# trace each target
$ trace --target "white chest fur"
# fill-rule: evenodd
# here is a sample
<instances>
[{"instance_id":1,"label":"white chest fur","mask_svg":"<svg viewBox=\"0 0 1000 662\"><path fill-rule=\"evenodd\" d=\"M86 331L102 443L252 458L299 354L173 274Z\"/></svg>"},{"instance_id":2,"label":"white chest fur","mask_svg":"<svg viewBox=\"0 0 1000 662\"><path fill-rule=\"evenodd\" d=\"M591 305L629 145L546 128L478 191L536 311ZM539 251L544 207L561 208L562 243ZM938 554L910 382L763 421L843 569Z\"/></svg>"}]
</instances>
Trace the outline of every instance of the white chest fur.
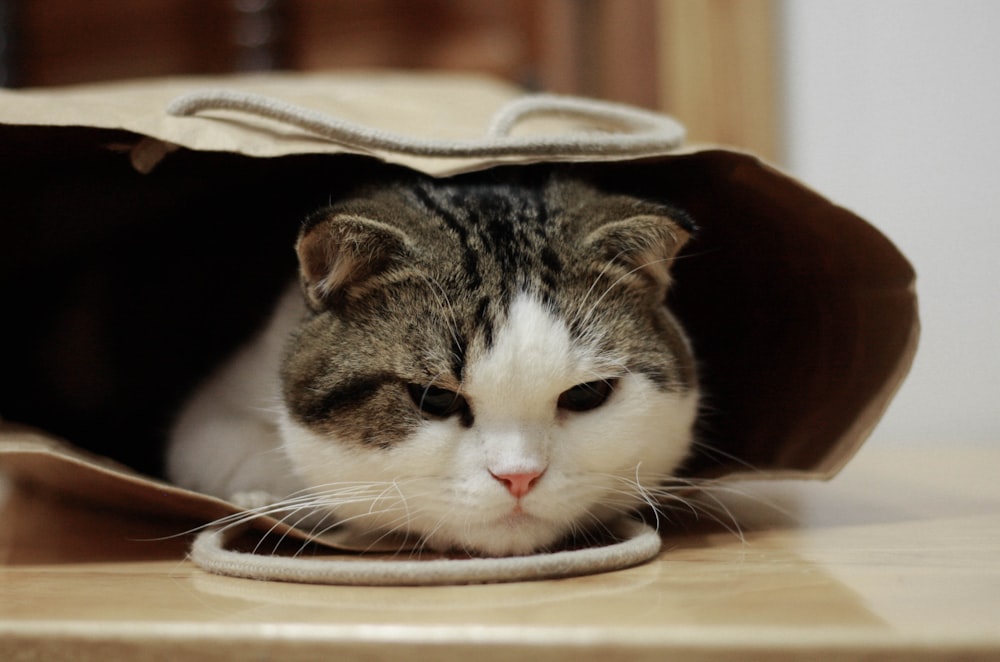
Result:
<instances>
[{"instance_id":1,"label":"white chest fur","mask_svg":"<svg viewBox=\"0 0 1000 662\"><path fill-rule=\"evenodd\" d=\"M286 339L305 311L298 285L289 288L279 303L266 328L200 386L176 419L167 448L167 476L174 482L184 487L228 499L243 501L252 495L262 493L284 496L302 488L303 484L293 473L282 448L278 424L283 407L280 396L279 369Z\"/></svg>"}]
</instances>

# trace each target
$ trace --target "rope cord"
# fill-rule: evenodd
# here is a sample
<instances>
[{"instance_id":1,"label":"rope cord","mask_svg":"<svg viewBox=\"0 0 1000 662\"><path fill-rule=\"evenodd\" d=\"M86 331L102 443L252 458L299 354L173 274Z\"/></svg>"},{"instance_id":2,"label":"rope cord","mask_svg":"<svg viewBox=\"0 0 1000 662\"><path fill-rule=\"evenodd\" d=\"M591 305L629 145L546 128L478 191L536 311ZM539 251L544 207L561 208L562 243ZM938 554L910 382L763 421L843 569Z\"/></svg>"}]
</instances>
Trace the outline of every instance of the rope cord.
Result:
<instances>
[{"instance_id":1,"label":"rope cord","mask_svg":"<svg viewBox=\"0 0 1000 662\"><path fill-rule=\"evenodd\" d=\"M555 578L611 571L637 565L655 557L660 552L661 542L656 531L647 524L629 519L618 523L616 533L622 541L604 546L515 557L492 558L416 560L366 559L355 556L340 558L308 558L264 555L231 550L226 548L241 531L235 528L206 530L197 535L189 556L201 568L217 574L262 580L341 585L398 586L505 582Z\"/></svg>"},{"instance_id":2,"label":"rope cord","mask_svg":"<svg viewBox=\"0 0 1000 662\"><path fill-rule=\"evenodd\" d=\"M266 96L225 89L192 92L175 98L167 107L168 114L180 117L197 115L209 111L229 111L263 117L302 129L333 142L418 156L453 157L541 156L614 156L662 154L678 148L684 141L684 127L671 117L621 104L575 97L544 94L524 96L505 104L494 114L484 138L464 141L424 139L376 129ZM522 137L510 136L512 130L527 118L546 117L570 118L590 122L596 130L572 134Z\"/></svg>"}]
</instances>

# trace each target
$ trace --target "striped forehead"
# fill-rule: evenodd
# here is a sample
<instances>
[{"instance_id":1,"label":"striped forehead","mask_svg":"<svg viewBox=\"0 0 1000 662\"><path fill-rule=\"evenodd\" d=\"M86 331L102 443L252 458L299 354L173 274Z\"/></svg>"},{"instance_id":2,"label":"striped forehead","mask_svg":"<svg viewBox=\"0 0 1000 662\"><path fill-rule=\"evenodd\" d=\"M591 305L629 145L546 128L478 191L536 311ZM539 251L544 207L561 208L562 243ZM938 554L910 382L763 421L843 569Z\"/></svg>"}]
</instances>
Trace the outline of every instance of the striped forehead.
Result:
<instances>
[{"instance_id":1,"label":"striped forehead","mask_svg":"<svg viewBox=\"0 0 1000 662\"><path fill-rule=\"evenodd\" d=\"M565 322L536 298L525 294L519 294L511 303L507 316L495 333L493 344L467 366L467 375L463 388L480 412L487 406L492 409L497 407L538 408L550 409L549 400L563 390L581 381L587 381L594 362L588 354L573 338Z\"/></svg>"}]
</instances>

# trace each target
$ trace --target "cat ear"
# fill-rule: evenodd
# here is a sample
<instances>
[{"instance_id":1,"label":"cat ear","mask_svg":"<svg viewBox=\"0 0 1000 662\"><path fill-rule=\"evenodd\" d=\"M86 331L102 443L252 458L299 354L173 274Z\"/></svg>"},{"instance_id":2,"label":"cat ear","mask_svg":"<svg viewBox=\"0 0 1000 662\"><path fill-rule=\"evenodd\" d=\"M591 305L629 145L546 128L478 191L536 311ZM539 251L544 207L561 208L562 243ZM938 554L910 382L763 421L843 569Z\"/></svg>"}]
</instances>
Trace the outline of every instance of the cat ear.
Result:
<instances>
[{"instance_id":1,"label":"cat ear","mask_svg":"<svg viewBox=\"0 0 1000 662\"><path fill-rule=\"evenodd\" d=\"M614 264L626 269L627 273L646 280L657 287L665 289L670 281L670 268L673 259L690 237L690 223L686 221L678 222L667 214L644 214L608 223L591 232L585 239L585 250L604 262Z\"/></svg>"},{"instance_id":2,"label":"cat ear","mask_svg":"<svg viewBox=\"0 0 1000 662\"><path fill-rule=\"evenodd\" d=\"M310 224L300 237L296 246L300 268L300 275L309 304L318 310L346 297L357 294L360 290L377 285L378 276L404 263L409 254L407 238L404 233L386 224L360 216L336 214Z\"/></svg>"}]
</instances>

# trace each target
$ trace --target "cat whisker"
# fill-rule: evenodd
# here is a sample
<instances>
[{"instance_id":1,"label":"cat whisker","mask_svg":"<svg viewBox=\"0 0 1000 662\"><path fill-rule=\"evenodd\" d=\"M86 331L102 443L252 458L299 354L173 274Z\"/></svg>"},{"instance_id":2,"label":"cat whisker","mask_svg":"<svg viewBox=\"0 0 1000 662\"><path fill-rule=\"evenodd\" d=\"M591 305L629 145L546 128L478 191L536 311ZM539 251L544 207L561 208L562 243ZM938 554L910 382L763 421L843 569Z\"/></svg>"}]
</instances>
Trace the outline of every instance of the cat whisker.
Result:
<instances>
[{"instance_id":1,"label":"cat whisker","mask_svg":"<svg viewBox=\"0 0 1000 662\"><path fill-rule=\"evenodd\" d=\"M589 511L586 514L586 518L589 522L590 526L585 526L582 520L573 523L572 530L572 535L576 538L581 538L590 544L596 543L600 537L609 538L613 537L613 534L604 518L600 517ZM597 529L601 532L601 536L593 534Z\"/></svg>"},{"instance_id":2,"label":"cat whisker","mask_svg":"<svg viewBox=\"0 0 1000 662\"><path fill-rule=\"evenodd\" d=\"M692 440L692 450L696 450L702 455L717 460L721 459L739 466L749 474L758 474L762 473L761 469L741 458L733 454L722 450L712 445L696 439Z\"/></svg>"},{"instance_id":3,"label":"cat whisker","mask_svg":"<svg viewBox=\"0 0 1000 662\"><path fill-rule=\"evenodd\" d=\"M658 509L656 500L649 490L645 487L640 472L642 464L641 461L636 464L633 480L629 481L635 489L638 495L651 509L655 517L654 527L657 532L661 530L660 509Z\"/></svg>"},{"instance_id":4,"label":"cat whisker","mask_svg":"<svg viewBox=\"0 0 1000 662\"><path fill-rule=\"evenodd\" d=\"M268 419L273 420L279 417L284 411L282 404L279 400L274 400L273 402L265 404L262 403L255 406L249 406L246 408L250 411L265 415Z\"/></svg>"},{"instance_id":5,"label":"cat whisker","mask_svg":"<svg viewBox=\"0 0 1000 662\"><path fill-rule=\"evenodd\" d=\"M378 529L370 528L368 532L377 531L381 533L370 541L366 548L360 551L369 552L377 548L380 543L387 538L398 533L405 536L410 520L410 515L408 510L394 520L380 521ZM337 528L364 521L368 517L377 516L382 517L398 509L394 507L388 507L378 511L374 510L343 519L338 519L332 524L320 530L313 529L310 533L314 536L319 537Z\"/></svg>"},{"instance_id":6,"label":"cat whisker","mask_svg":"<svg viewBox=\"0 0 1000 662\"><path fill-rule=\"evenodd\" d=\"M686 480L685 483L702 493L708 494L713 493L720 493L751 501L756 504L762 506L791 520L795 519L795 513L782 506L774 500L766 497L758 491L751 490L740 484L731 480L705 479Z\"/></svg>"},{"instance_id":7,"label":"cat whisker","mask_svg":"<svg viewBox=\"0 0 1000 662\"><path fill-rule=\"evenodd\" d=\"M696 520L705 516L738 538L741 542L745 542L744 533L735 514L729 506L711 490L699 488L688 496L682 495L668 488L658 488L651 491L659 502L662 508L671 508L676 509L678 505L693 515ZM690 490L691 486L683 486L684 491Z\"/></svg>"},{"instance_id":8,"label":"cat whisker","mask_svg":"<svg viewBox=\"0 0 1000 662\"><path fill-rule=\"evenodd\" d=\"M623 281L632 275L647 268L648 267L655 264L672 262L673 257L667 257L645 262L631 269L611 282L590 306L586 313L579 320L581 328L587 328L591 326L590 322L597 309L606 297ZM593 292L597 284L606 274L611 263L625 255L628 251L621 251L605 266L594 280L587 293L581 302L581 307Z\"/></svg>"},{"instance_id":9,"label":"cat whisker","mask_svg":"<svg viewBox=\"0 0 1000 662\"><path fill-rule=\"evenodd\" d=\"M705 515L744 542L745 537L737 517L730 507L713 491L728 492L745 495L745 493L729 485L720 486L710 481L671 479L673 485L646 486L639 475L637 466L636 478L611 475L627 487L624 489L612 489L609 494L617 494L631 501L637 498L647 506L653 517L655 529L661 532L670 512L682 510L691 514L697 520ZM602 502L607 506L615 504L610 496ZM633 501L629 510L633 512L638 504ZM684 492L689 494L680 494L679 490Z\"/></svg>"},{"instance_id":10,"label":"cat whisker","mask_svg":"<svg viewBox=\"0 0 1000 662\"><path fill-rule=\"evenodd\" d=\"M192 530L195 531L208 526L222 526L226 527L237 526L260 517L269 517L276 518L280 515L285 519L307 509L322 509L344 504L362 502L377 498L394 489L394 483L389 483L385 486L378 486L378 492L374 491L377 486L366 482L332 484L300 491L258 507L246 508L238 512Z\"/></svg>"},{"instance_id":11,"label":"cat whisker","mask_svg":"<svg viewBox=\"0 0 1000 662\"><path fill-rule=\"evenodd\" d=\"M583 309L588 303L591 296L600 282L606 275L611 265L610 261L603 265L600 271L592 281L584 295L580 298L576 308L573 312L571 316L572 321L579 324L579 328L591 328L590 322L591 318L590 313L596 308L596 304L589 307L587 314L583 315Z\"/></svg>"},{"instance_id":12,"label":"cat whisker","mask_svg":"<svg viewBox=\"0 0 1000 662\"><path fill-rule=\"evenodd\" d=\"M327 497L303 502L301 509L309 510L294 523L284 522L289 526L300 528L316 539L332 530L354 524L375 517L380 518L379 528L387 528L386 532L371 542L369 549L374 547L386 536L398 530L404 530L411 518L411 510L405 498L394 483L389 483L377 491L372 491L366 498L351 497L350 503L367 502L369 507L366 511L345 517L338 515L335 508L349 502L342 499L331 500ZM302 524L318 512L323 513L319 521L314 521L308 529L302 528ZM403 510L395 521L401 522L399 526L394 525L394 521L385 522L385 516L399 510ZM304 541L297 554L308 548L309 541ZM386 496L395 491L401 498L393 499Z\"/></svg>"},{"instance_id":13,"label":"cat whisker","mask_svg":"<svg viewBox=\"0 0 1000 662\"><path fill-rule=\"evenodd\" d=\"M437 300L441 308L447 313L447 317L450 318L448 329L455 347L461 348L462 344L459 332L459 327L454 307L449 298L446 290L437 280L426 274L420 274L420 278L428 285L430 290Z\"/></svg>"}]
</instances>

